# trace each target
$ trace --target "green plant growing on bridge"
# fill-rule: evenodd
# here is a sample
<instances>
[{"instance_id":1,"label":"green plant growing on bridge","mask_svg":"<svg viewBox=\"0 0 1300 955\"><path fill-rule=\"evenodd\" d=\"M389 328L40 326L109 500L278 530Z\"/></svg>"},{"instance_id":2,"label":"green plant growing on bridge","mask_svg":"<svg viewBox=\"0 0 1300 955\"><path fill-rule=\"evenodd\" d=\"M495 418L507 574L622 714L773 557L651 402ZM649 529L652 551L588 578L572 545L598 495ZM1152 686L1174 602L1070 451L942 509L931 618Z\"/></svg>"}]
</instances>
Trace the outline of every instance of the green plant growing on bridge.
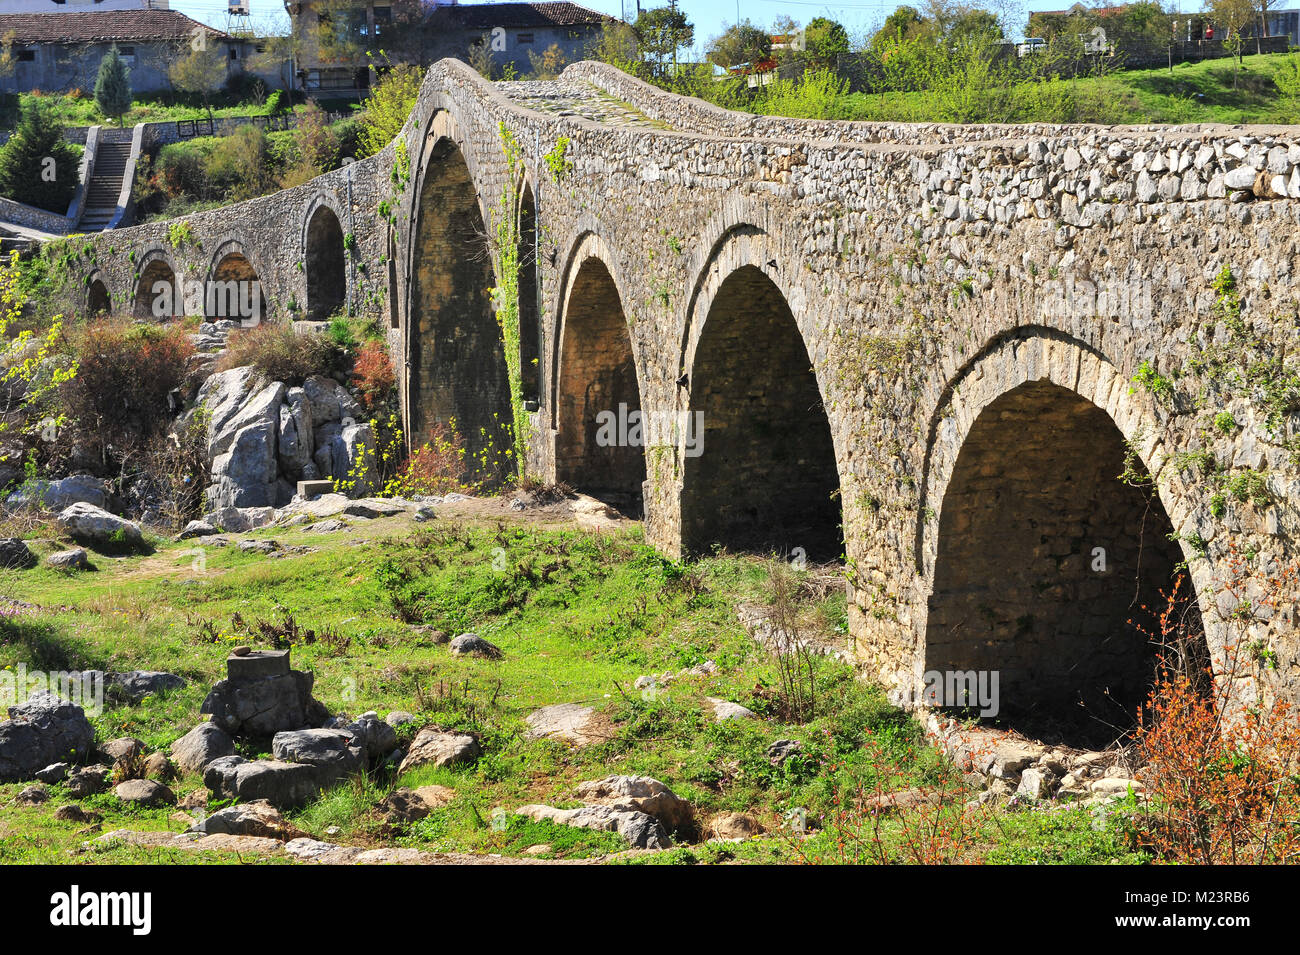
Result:
<instances>
[{"instance_id":1,"label":"green plant growing on bridge","mask_svg":"<svg viewBox=\"0 0 1300 955\"><path fill-rule=\"evenodd\" d=\"M1158 372L1150 361L1143 361L1132 379L1135 387L1130 388L1130 394L1136 393L1138 385L1142 387L1162 404L1168 406L1172 405L1175 397L1175 390L1172 380Z\"/></svg>"},{"instance_id":2,"label":"green plant growing on bridge","mask_svg":"<svg viewBox=\"0 0 1300 955\"><path fill-rule=\"evenodd\" d=\"M168 227L168 239L170 244L178 250L187 244L197 245L192 228L189 222L172 222Z\"/></svg>"},{"instance_id":3,"label":"green plant growing on bridge","mask_svg":"<svg viewBox=\"0 0 1300 955\"><path fill-rule=\"evenodd\" d=\"M543 156L544 160L554 180L558 185L572 170L574 164L567 154L571 139L566 136L562 136L557 139L554 147Z\"/></svg>"},{"instance_id":4,"label":"green plant growing on bridge","mask_svg":"<svg viewBox=\"0 0 1300 955\"><path fill-rule=\"evenodd\" d=\"M513 458L517 478L523 479L526 472L526 453L530 432L528 415L524 408L520 339L520 274L519 242L522 226L524 181L526 172L516 137L502 122L499 127L507 174L494 218L495 236L494 255L498 285L492 291L497 319L500 327L508 375L512 416L512 448L505 453Z\"/></svg>"}]
</instances>

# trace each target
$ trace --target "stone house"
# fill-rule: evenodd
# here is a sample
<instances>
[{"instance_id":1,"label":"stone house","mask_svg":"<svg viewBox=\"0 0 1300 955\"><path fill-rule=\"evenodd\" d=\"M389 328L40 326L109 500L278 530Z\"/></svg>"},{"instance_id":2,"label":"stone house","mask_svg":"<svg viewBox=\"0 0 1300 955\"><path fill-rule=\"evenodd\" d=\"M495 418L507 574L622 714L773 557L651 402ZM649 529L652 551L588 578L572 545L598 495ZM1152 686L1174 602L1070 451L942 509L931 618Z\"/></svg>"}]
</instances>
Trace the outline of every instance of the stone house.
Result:
<instances>
[{"instance_id":1,"label":"stone house","mask_svg":"<svg viewBox=\"0 0 1300 955\"><path fill-rule=\"evenodd\" d=\"M208 41L225 47L228 74L244 70L244 60L254 54L253 44L200 23L176 11L165 9L119 9L77 12L0 14L0 40L12 46L15 61L12 75L0 78L0 92L93 90L100 62L115 43L131 71L131 87L136 94L170 90L167 67L179 48L189 44L200 30L206 32Z\"/></svg>"},{"instance_id":2,"label":"stone house","mask_svg":"<svg viewBox=\"0 0 1300 955\"><path fill-rule=\"evenodd\" d=\"M301 87L309 92L356 92L368 88L372 76L363 51L381 49L394 61L428 65L447 56L469 61L471 48L488 44L496 70L511 65L519 74L527 74L532 68L530 52L540 56L556 45L567 63L582 60L606 24L616 22L613 17L571 2L532 2L464 4L442 0L360 0L343 4L329 0L284 0L300 45L296 73ZM328 52L320 47L322 17L338 21L345 7L348 21L336 23L337 41Z\"/></svg>"}]
</instances>

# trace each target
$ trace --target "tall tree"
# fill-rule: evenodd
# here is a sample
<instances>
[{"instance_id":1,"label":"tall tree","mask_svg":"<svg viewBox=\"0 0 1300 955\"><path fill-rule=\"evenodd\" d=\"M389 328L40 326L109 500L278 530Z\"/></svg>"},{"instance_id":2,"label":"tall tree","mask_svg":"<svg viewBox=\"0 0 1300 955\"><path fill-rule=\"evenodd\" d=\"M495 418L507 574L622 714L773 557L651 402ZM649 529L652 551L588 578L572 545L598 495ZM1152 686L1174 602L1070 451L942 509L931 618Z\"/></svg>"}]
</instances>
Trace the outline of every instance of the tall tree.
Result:
<instances>
[{"instance_id":1,"label":"tall tree","mask_svg":"<svg viewBox=\"0 0 1300 955\"><path fill-rule=\"evenodd\" d=\"M1234 56L1234 89L1237 88L1244 47L1244 30L1254 22L1256 15L1255 0L1211 0L1209 11L1212 19L1223 31L1223 46Z\"/></svg>"},{"instance_id":2,"label":"tall tree","mask_svg":"<svg viewBox=\"0 0 1300 955\"><path fill-rule=\"evenodd\" d=\"M0 148L0 194L13 200L62 214L66 212L77 186L79 161L76 149L63 138L63 128L50 110L37 100L31 99L23 107L18 126L6 144Z\"/></svg>"},{"instance_id":3,"label":"tall tree","mask_svg":"<svg viewBox=\"0 0 1300 955\"><path fill-rule=\"evenodd\" d=\"M672 64L672 72L676 72L678 52L681 48L691 46L694 41L694 26L674 4L643 11L633 25L643 55L652 62L656 73L661 76L668 71L668 64Z\"/></svg>"},{"instance_id":4,"label":"tall tree","mask_svg":"<svg viewBox=\"0 0 1300 955\"><path fill-rule=\"evenodd\" d=\"M731 27L711 42L708 54L709 61L725 69L747 64L752 65L768 59L771 54L771 37L767 32L755 26L747 20Z\"/></svg>"},{"instance_id":5,"label":"tall tree","mask_svg":"<svg viewBox=\"0 0 1300 955\"><path fill-rule=\"evenodd\" d=\"M849 53L850 47L847 31L840 23L825 17L817 17L810 21L805 29L805 56L809 65L814 69L831 70L835 69L840 57Z\"/></svg>"},{"instance_id":6,"label":"tall tree","mask_svg":"<svg viewBox=\"0 0 1300 955\"><path fill-rule=\"evenodd\" d=\"M181 47L177 58L171 63L168 73L173 86L179 91L200 96L210 121L212 121L211 97L226 82L227 60L225 52L215 42L209 42L207 32L201 32Z\"/></svg>"},{"instance_id":7,"label":"tall tree","mask_svg":"<svg viewBox=\"0 0 1300 955\"><path fill-rule=\"evenodd\" d=\"M130 72L120 55L117 45L113 44L108 52L101 60L94 89L94 98L99 109L106 117L117 120L122 127L124 115L132 108L132 93L129 80Z\"/></svg>"}]
</instances>

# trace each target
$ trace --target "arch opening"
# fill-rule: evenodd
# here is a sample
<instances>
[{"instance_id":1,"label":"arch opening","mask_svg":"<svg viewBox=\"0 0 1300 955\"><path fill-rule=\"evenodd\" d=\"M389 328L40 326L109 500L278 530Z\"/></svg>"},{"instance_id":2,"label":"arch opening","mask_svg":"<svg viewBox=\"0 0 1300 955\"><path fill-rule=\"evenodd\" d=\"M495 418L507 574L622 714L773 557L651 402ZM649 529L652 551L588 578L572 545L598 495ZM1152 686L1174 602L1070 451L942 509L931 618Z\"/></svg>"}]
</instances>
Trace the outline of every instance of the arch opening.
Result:
<instances>
[{"instance_id":1,"label":"arch opening","mask_svg":"<svg viewBox=\"0 0 1300 955\"><path fill-rule=\"evenodd\" d=\"M1169 518L1157 497L1142 485L1148 476L1139 461L1127 459L1124 437L1106 412L1074 392L1048 381L1022 383L983 408L961 447L942 504L934 582L926 623L925 672L997 674L997 722L1047 741L1103 746L1129 731L1153 681L1160 647L1150 638L1183 559ZM1179 610L1203 654L1204 632L1194 598ZM1188 595L1192 585L1184 580L1180 593Z\"/></svg>"},{"instance_id":2,"label":"arch opening","mask_svg":"<svg viewBox=\"0 0 1300 955\"><path fill-rule=\"evenodd\" d=\"M305 269L307 284L307 317L313 321L323 321L343 309L346 299L347 272L343 230L337 216L329 206L322 204L313 213L309 221L306 240Z\"/></svg>"},{"instance_id":3,"label":"arch opening","mask_svg":"<svg viewBox=\"0 0 1300 955\"><path fill-rule=\"evenodd\" d=\"M213 322L221 320L258 321L267 315L267 303L258 275L246 256L240 252L230 252L223 256L217 263L205 288L204 303L204 316L206 321Z\"/></svg>"},{"instance_id":4,"label":"arch opening","mask_svg":"<svg viewBox=\"0 0 1300 955\"><path fill-rule=\"evenodd\" d=\"M105 314L111 311L111 297L107 287L103 280L95 277L88 286L87 301L87 314L92 317Z\"/></svg>"},{"instance_id":5,"label":"arch opening","mask_svg":"<svg viewBox=\"0 0 1300 955\"><path fill-rule=\"evenodd\" d=\"M693 554L707 553L716 545L743 551L803 552L810 560L835 560L844 553L838 472L829 421L803 338L785 297L760 269L746 265L726 277L713 300L699 340L689 381L691 413L686 422L699 443L694 454L686 441L681 509L683 548Z\"/></svg>"},{"instance_id":6,"label":"arch opening","mask_svg":"<svg viewBox=\"0 0 1300 955\"><path fill-rule=\"evenodd\" d=\"M177 290L175 273L171 265L164 259L156 258L148 262L141 272L137 285L133 308L134 317L141 319L167 320L184 309L176 307ZM166 285L166 290L159 288L160 284Z\"/></svg>"},{"instance_id":7,"label":"arch opening","mask_svg":"<svg viewBox=\"0 0 1300 955\"><path fill-rule=\"evenodd\" d=\"M644 446L647 438L641 418L641 400L630 336L618 289L606 265L593 256L581 263L568 297L564 318L558 375L556 465L557 480L613 505L630 517L639 517L643 508L642 486L646 478Z\"/></svg>"},{"instance_id":8,"label":"arch opening","mask_svg":"<svg viewBox=\"0 0 1300 955\"><path fill-rule=\"evenodd\" d=\"M517 259L519 268L518 285L519 303L520 360L522 395L525 400L537 401L540 394L540 316L537 253L538 248L535 200L531 186L525 181L520 201Z\"/></svg>"},{"instance_id":9,"label":"arch opening","mask_svg":"<svg viewBox=\"0 0 1300 955\"><path fill-rule=\"evenodd\" d=\"M500 329L492 307L491 289L496 286L485 225L467 163L457 144L445 136L432 147L419 202L413 248L408 334L409 365L407 406L411 445L418 446L429 440L435 429L454 430L464 444L467 481L495 483L505 477L514 465L503 453L512 446L512 435L509 380Z\"/></svg>"}]
</instances>

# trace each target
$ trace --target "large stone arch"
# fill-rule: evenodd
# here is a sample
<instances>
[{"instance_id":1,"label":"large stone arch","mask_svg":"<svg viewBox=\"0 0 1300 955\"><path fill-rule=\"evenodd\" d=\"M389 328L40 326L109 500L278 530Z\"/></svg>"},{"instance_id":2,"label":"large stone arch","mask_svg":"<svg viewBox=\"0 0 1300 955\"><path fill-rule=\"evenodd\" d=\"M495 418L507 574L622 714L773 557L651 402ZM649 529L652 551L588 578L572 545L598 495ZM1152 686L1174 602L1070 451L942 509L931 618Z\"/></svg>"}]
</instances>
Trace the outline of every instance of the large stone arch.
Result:
<instances>
[{"instance_id":1,"label":"large stone arch","mask_svg":"<svg viewBox=\"0 0 1300 955\"><path fill-rule=\"evenodd\" d=\"M682 361L686 373L679 383L679 410L687 437L681 444L681 540L685 551L699 554L718 544L733 549L777 550L820 560L837 559L843 552L842 514L839 496L841 484L834 436L824 402L824 388L807 342L813 339L805 308L806 292L783 275L782 262L790 261L768 230L749 223L734 223L720 236L693 289Z\"/></svg>"},{"instance_id":2,"label":"large stone arch","mask_svg":"<svg viewBox=\"0 0 1300 955\"><path fill-rule=\"evenodd\" d=\"M172 258L159 246L145 252L139 260L136 279L132 297L132 309L134 317L141 319L167 320L184 313L183 303L184 293ZM159 283L164 283L171 289L164 293L154 288ZM155 307L156 303L163 310L161 315Z\"/></svg>"},{"instance_id":3,"label":"large stone arch","mask_svg":"<svg viewBox=\"0 0 1300 955\"><path fill-rule=\"evenodd\" d=\"M1130 724L1152 676L1156 649L1140 628L1155 628L1155 616L1183 561L1192 561L1188 596L1208 592L1210 569L1172 535L1199 527L1194 508L1175 479L1155 481L1155 494L1133 482L1160 473L1165 458L1154 408L1102 352L1060 331L1026 326L996 340L958 370L930 419L914 554L924 593L918 594L918 648L914 686L921 687L926 672L998 671L1002 716L1039 735L1057 734L1078 742L1097 742ZM1217 655L1223 649L1209 614L1203 620L1208 649ZM1195 632L1203 625L1193 599L1187 609Z\"/></svg>"},{"instance_id":4,"label":"large stone arch","mask_svg":"<svg viewBox=\"0 0 1300 955\"><path fill-rule=\"evenodd\" d=\"M309 320L323 321L342 309L346 305L349 271L344 239L345 231L343 215L325 195L319 193L311 202L303 219L302 232L303 261L306 290L306 315Z\"/></svg>"},{"instance_id":5,"label":"large stone arch","mask_svg":"<svg viewBox=\"0 0 1300 955\"><path fill-rule=\"evenodd\" d=\"M208 320L238 320L247 325L254 325L268 317L267 297L262 281L263 272L255 256L244 242L237 238L228 238L218 243L210 259L204 291L204 317Z\"/></svg>"},{"instance_id":6,"label":"large stone arch","mask_svg":"<svg viewBox=\"0 0 1300 955\"><path fill-rule=\"evenodd\" d=\"M627 320L622 289L626 287L610 249L597 232L585 232L574 245L567 262L553 340L552 425L556 433L556 480L613 503L631 515L640 512L643 486L646 476L645 447L659 442L642 419L641 375Z\"/></svg>"},{"instance_id":7,"label":"large stone arch","mask_svg":"<svg viewBox=\"0 0 1300 955\"><path fill-rule=\"evenodd\" d=\"M426 442L435 428L454 429L466 447L467 477L490 482L502 478L514 465L504 454L513 445L509 379L500 332L490 293L498 285L487 224L492 220L478 188L473 156L451 114L443 109L431 117L420 153L408 246L408 293L406 313L406 402L409 440L414 447Z\"/></svg>"}]
</instances>

